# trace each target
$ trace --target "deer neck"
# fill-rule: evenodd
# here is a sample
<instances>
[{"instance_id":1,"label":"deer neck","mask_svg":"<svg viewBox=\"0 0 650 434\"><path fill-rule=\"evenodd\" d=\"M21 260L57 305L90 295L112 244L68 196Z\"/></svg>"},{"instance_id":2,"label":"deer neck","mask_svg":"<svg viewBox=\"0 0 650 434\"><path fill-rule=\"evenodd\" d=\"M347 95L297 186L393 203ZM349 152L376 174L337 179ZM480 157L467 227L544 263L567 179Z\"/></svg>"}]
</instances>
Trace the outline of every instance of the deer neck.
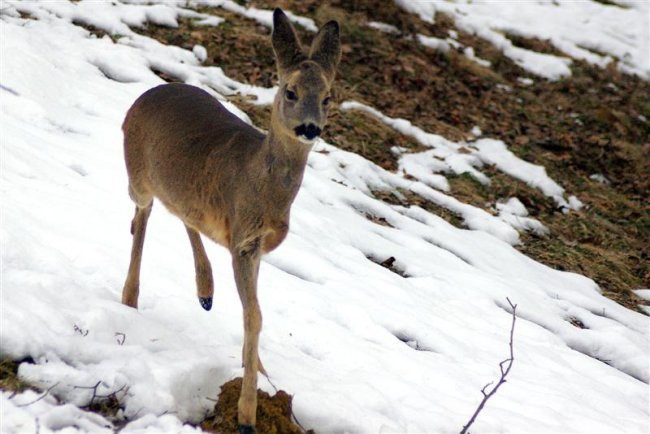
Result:
<instances>
[{"instance_id":1,"label":"deer neck","mask_svg":"<svg viewBox=\"0 0 650 434\"><path fill-rule=\"evenodd\" d=\"M281 126L277 112L277 101L273 107L271 118L271 126L265 141L267 150L266 161L270 173L279 174L300 181L304 172L308 156L312 146L302 142L291 132Z\"/></svg>"}]
</instances>

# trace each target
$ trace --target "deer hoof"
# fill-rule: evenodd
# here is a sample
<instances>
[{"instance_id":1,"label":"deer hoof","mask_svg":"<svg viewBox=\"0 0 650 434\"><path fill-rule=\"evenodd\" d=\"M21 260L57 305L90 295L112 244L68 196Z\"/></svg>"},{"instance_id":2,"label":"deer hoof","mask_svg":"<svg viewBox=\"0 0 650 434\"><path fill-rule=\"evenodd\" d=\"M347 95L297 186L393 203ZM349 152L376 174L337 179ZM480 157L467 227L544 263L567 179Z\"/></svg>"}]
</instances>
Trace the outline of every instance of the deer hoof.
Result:
<instances>
[{"instance_id":1,"label":"deer hoof","mask_svg":"<svg viewBox=\"0 0 650 434\"><path fill-rule=\"evenodd\" d=\"M212 307L212 305L213 297L198 297L201 305L206 311L210 311Z\"/></svg>"},{"instance_id":2,"label":"deer hoof","mask_svg":"<svg viewBox=\"0 0 650 434\"><path fill-rule=\"evenodd\" d=\"M250 425L240 425L239 424L238 429L239 434L255 434L255 432L254 428Z\"/></svg>"}]
</instances>

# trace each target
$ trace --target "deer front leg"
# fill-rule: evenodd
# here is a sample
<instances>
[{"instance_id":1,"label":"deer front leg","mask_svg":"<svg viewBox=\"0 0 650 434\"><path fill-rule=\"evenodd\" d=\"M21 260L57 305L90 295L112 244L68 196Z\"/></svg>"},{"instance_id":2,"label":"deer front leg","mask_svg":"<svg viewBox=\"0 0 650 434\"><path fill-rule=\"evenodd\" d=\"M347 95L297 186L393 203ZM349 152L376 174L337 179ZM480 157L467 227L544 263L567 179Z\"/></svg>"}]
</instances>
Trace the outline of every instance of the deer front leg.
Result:
<instances>
[{"instance_id":1,"label":"deer front leg","mask_svg":"<svg viewBox=\"0 0 650 434\"><path fill-rule=\"evenodd\" d=\"M201 306L207 311L211 310L213 299L214 286L211 266L203 245L200 235L197 231L185 225L191 244L194 258L196 277L197 293Z\"/></svg>"},{"instance_id":2,"label":"deer front leg","mask_svg":"<svg viewBox=\"0 0 650 434\"><path fill-rule=\"evenodd\" d=\"M240 433L253 433L256 420L257 396L257 373L259 368L258 347L259 336L262 325L262 316L257 297L257 282L261 253L261 241L259 237L241 243L231 250L235 279L243 310L245 338L244 336L243 357L244 375L241 393L238 404L238 420Z\"/></svg>"},{"instance_id":3,"label":"deer front leg","mask_svg":"<svg viewBox=\"0 0 650 434\"><path fill-rule=\"evenodd\" d=\"M142 208L136 206L135 216L132 221L131 230L133 237L133 241L129 268L126 280L123 288L122 297L122 303L131 307L137 308L139 291L139 278L142 253L147 222L151 211L153 202Z\"/></svg>"}]
</instances>

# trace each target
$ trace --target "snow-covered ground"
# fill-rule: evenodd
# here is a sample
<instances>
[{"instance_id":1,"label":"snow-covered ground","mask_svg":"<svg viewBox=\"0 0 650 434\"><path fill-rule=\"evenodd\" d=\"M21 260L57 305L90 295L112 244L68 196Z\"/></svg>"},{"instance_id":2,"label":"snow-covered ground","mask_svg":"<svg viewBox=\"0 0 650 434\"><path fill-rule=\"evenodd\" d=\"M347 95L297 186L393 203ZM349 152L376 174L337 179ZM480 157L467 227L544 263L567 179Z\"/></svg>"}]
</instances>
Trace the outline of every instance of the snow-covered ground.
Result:
<instances>
[{"instance_id":1,"label":"snow-covered ground","mask_svg":"<svg viewBox=\"0 0 650 434\"><path fill-rule=\"evenodd\" d=\"M511 246L525 227L526 209L515 199L503 198L494 215L461 202L441 191L445 188L391 174L361 157L320 141L311 155L302 188L293 207L290 235L282 246L264 259L258 284L264 319L260 353L274 384L294 395L294 411L302 424L322 432L458 432L481 399L480 387L499 377L498 363L507 357L510 319L506 296L518 305L514 366L507 383L487 405L472 432L648 432L650 417L648 395L649 319L601 296L594 282L582 276L552 270L524 256ZM117 392L130 423L122 432L193 432L185 422L197 422L212 409L220 384L241 374L242 319L227 251L206 241L216 281L214 308L204 312L196 301L192 253L181 223L156 202L145 242L139 311L120 305L120 293L128 264L133 206L127 195L120 126L127 107L145 90L162 82L150 69L154 68L200 86L222 99L237 91L258 96L260 104L269 102L274 89L259 89L228 79L220 69L200 66L201 49L190 51L164 46L129 29L147 20L173 26L178 16L192 16L210 26L221 20L193 14L181 1L151 5L96 1L24 3L4 2L1 7L1 127L2 281L0 332L2 357L33 358L36 364L21 364L18 375L50 391L41 401L34 392L1 396L1 432L110 432L110 422L77 408L88 404L96 383L99 396ZM470 230L459 229L423 209L388 205L373 198L372 191L399 188L410 190L461 214ZM489 158L492 147L503 158L506 146L470 145L468 167L481 166L469 158ZM234 2L214 0L216 4L267 23L268 11L239 10ZM115 38L96 38L72 20L115 33ZM402 276L377 264L392 256ZM442 138L431 150L459 149ZM374 224L366 215L382 218L391 226ZM260 387L272 393L273 387L261 376ZM19 18L17 8L38 19ZM515 169L529 163L509 159ZM309 27L310 21L296 16L295 21ZM442 173L455 163L447 157Z\"/></svg>"},{"instance_id":2,"label":"snow-covered ground","mask_svg":"<svg viewBox=\"0 0 650 434\"><path fill-rule=\"evenodd\" d=\"M646 0L614 0L612 5L605 5L594 0L526 0L520 1L496 0L429 0L425 1L409 0L395 0L398 5L407 11L416 14L425 21L433 23L436 12L446 13L454 19L458 27L470 33L475 34L493 44L520 66L533 74L552 80L571 75L569 67L572 59L533 51L515 46L503 33L548 40L558 49L570 56L603 67L616 58L620 70L650 79L650 3Z\"/></svg>"}]
</instances>

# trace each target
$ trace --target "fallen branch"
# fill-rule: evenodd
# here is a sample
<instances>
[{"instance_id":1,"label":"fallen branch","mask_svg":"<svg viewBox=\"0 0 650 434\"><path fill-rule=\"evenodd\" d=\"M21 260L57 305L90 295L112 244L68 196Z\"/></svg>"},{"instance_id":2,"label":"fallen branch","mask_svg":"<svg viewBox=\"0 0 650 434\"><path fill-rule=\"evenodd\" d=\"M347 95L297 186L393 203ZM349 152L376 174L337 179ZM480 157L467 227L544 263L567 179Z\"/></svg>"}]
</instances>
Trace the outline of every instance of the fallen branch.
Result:
<instances>
[{"instance_id":1,"label":"fallen branch","mask_svg":"<svg viewBox=\"0 0 650 434\"><path fill-rule=\"evenodd\" d=\"M467 434L469 428L475 421L477 417L484 407L487 401L496 393L500 386L506 382L506 378L511 369L514 361L513 346L513 340L516 317L516 309L517 305L512 303L509 298L506 298L512 310L512 323L510 331L510 342L509 340L510 357L504 360L499 363L501 374L500 378L496 385L487 393L486 390L493 382L486 384L481 390L483 398L469 421L463 427L460 434ZM506 368L503 367L507 364Z\"/></svg>"},{"instance_id":2,"label":"fallen branch","mask_svg":"<svg viewBox=\"0 0 650 434\"><path fill-rule=\"evenodd\" d=\"M91 409L96 400L107 400L114 399L118 401L117 394L126 388L126 384L120 388L106 395L98 395L97 390L101 383L99 380L94 386L74 386L75 389L87 389L92 390L92 395L90 399L89 403L79 408L82 409ZM125 395L128 391L128 387L125 393Z\"/></svg>"},{"instance_id":3,"label":"fallen branch","mask_svg":"<svg viewBox=\"0 0 650 434\"><path fill-rule=\"evenodd\" d=\"M30 402L22 404L16 404L16 407L25 407L33 404L41 400L47 396L53 388L57 386L60 382L57 382L44 391L38 398Z\"/></svg>"},{"instance_id":4,"label":"fallen branch","mask_svg":"<svg viewBox=\"0 0 650 434\"><path fill-rule=\"evenodd\" d=\"M126 337L125 333L120 332L116 332L115 335L117 342L119 345L123 345L126 339Z\"/></svg>"},{"instance_id":5,"label":"fallen branch","mask_svg":"<svg viewBox=\"0 0 650 434\"><path fill-rule=\"evenodd\" d=\"M77 325L75 324L73 324L74 331L84 337L88 335L89 331L88 329L83 329Z\"/></svg>"}]
</instances>

